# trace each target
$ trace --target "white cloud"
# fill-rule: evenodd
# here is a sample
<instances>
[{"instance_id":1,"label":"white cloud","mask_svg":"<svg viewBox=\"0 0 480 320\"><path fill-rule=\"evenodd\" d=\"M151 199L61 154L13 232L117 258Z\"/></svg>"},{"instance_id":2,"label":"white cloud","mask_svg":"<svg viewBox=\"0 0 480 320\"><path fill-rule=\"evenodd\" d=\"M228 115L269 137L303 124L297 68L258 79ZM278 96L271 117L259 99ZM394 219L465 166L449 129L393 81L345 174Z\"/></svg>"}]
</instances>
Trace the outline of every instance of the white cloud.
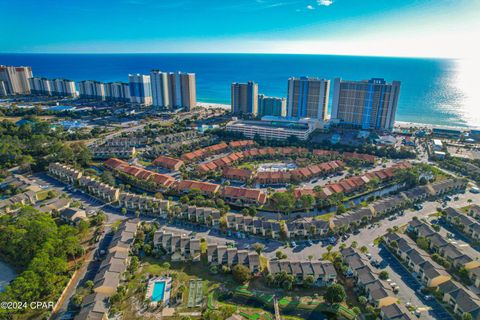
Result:
<instances>
[{"instance_id":1,"label":"white cloud","mask_svg":"<svg viewBox=\"0 0 480 320\"><path fill-rule=\"evenodd\" d=\"M307 8L309 10L314 10L315 8L311 5L307 5L306 9Z\"/></svg>"},{"instance_id":2,"label":"white cloud","mask_svg":"<svg viewBox=\"0 0 480 320\"><path fill-rule=\"evenodd\" d=\"M323 6L329 6L333 4L333 0L317 0L318 5Z\"/></svg>"}]
</instances>

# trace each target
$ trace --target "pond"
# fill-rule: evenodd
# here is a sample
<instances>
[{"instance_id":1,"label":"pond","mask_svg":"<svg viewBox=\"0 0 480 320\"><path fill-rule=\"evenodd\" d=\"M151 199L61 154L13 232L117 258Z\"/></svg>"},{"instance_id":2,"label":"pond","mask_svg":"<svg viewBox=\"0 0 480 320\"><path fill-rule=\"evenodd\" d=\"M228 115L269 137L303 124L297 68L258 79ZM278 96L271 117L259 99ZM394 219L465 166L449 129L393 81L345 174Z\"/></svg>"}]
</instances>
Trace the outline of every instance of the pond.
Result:
<instances>
[{"instance_id":1,"label":"pond","mask_svg":"<svg viewBox=\"0 0 480 320\"><path fill-rule=\"evenodd\" d=\"M14 279L15 279L17 275L14 268L7 264L1 261L0 262L0 292L2 292L7 285Z\"/></svg>"}]
</instances>

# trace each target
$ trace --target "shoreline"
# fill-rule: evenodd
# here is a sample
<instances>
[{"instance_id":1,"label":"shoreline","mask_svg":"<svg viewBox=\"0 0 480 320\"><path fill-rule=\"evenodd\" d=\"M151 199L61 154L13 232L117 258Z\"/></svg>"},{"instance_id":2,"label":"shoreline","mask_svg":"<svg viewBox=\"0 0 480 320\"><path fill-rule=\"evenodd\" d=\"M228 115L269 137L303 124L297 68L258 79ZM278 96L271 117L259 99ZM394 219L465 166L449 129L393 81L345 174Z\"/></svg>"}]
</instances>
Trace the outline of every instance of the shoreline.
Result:
<instances>
[{"instance_id":1,"label":"shoreline","mask_svg":"<svg viewBox=\"0 0 480 320\"><path fill-rule=\"evenodd\" d=\"M436 128L440 128L467 131L465 130L479 129L473 126L472 127L466 126L455 126L443 125L423 123L418 122L406 121L395 121L394 128L409 128L414 127L430 129ZM218 103L202 102L197 102L197 107L210 108L221 108L229 111L231 110L231 106L227 104Z\"/></svg>"}]
</instances>

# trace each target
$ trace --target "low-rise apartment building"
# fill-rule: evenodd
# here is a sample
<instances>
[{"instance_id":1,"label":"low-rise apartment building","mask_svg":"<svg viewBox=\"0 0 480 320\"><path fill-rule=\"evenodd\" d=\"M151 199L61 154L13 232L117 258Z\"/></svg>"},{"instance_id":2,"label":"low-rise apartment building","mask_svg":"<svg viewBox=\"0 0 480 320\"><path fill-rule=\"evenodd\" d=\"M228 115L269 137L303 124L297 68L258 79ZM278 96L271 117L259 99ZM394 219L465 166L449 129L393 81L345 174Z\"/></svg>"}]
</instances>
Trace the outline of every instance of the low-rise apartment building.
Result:
<instances>
[{"instance_id":1,"label":"low-rise apartment building","mask_svg":"<svg viewBox=\"0 0 480 320\"><path fill-rule=\"evenodd\" d=\"M163 249L166 253L171 255L172 261L200 261L201 254L200 245L200 239L196 239L186 235L171 231L165 230L159 230L154 233L153 243L155 247Z\"/></svg>"},{"instance_id":2,"label":"low-rise apartment building","mask_svg":"<svg viewBox=\"0 0 480 320\"><path fill-rule=\"evenodd\" d=\"M228 248L227 246L215 244L208 244L207 249L207 260L209 264L216 265L225 265L231 268L232 267L238 264L244 265L248 267L252 273L256 273L260 272L260 259L259 255L255 252L250 252L247 250L239 250L236 248Z\"/></svg>"},{"instance_id":3,"label":"low-rise apartment building","mask_svg":"<svg viewBox=\"0 0 480 320\"><path fill-rule=\"evenodd\" d=\"M279 260L268 260L268 272L273 275L284 272L289 275L293 275L297 284L302 284L309 277L313 277L313 284L316 286L325 286L335 282L337 278L337 273L332 263L328 261L301 261Z\"/></svg>"}]
</instances>

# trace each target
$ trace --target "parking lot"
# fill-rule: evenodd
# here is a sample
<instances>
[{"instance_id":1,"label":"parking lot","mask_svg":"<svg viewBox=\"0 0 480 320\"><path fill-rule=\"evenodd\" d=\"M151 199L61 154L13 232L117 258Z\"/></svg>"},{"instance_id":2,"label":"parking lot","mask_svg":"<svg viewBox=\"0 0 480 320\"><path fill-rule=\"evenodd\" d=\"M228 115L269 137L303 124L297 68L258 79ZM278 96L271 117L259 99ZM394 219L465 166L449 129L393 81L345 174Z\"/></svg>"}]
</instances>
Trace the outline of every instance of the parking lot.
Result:
<instances>
[{"instance_id":1,"label":"parking lot","mask_svg":"<svg viewBox=\"0 0 480 320\"><path fill-rule=\"evenodd\" d=\"M383 245L371 251L372 255L380 262L380 266L389 273L389 276L392 281L398 284L400 288L398 296L406 305L408 303L416 307L421 311L420 319L431 319L444 320L453 319L449 313L433 298L425 299L425 294L417 292L422 288L422 285L408 269L389 251Z\"/></svg>"}]
</instances>

